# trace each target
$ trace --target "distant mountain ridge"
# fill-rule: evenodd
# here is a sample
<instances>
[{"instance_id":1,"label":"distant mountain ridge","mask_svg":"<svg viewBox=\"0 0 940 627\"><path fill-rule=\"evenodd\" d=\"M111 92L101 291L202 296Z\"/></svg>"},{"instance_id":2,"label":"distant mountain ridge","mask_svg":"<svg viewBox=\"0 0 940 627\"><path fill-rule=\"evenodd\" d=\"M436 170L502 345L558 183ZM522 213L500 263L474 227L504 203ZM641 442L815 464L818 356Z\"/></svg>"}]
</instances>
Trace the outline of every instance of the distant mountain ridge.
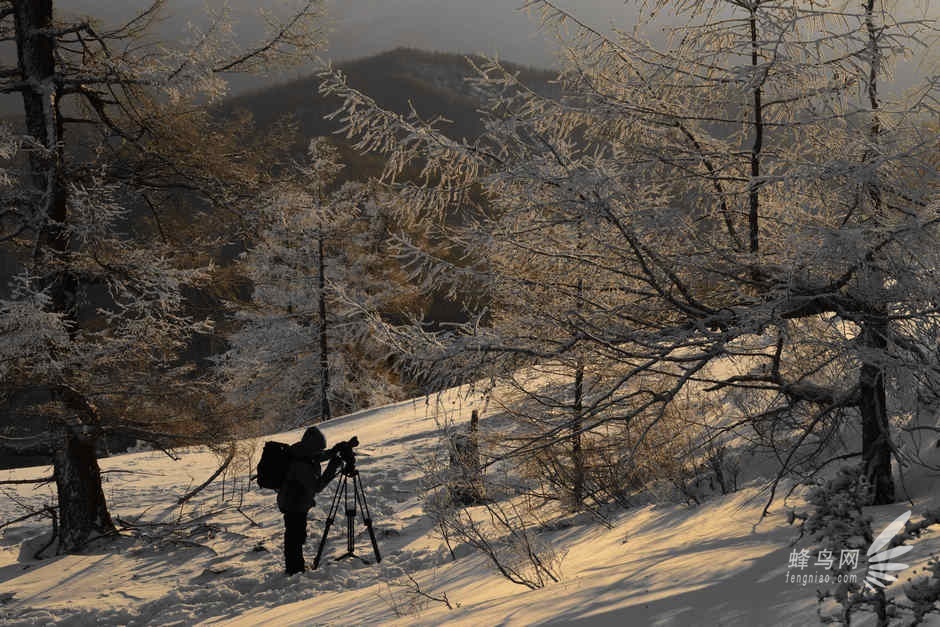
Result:
<instances>
[{"instance_id":1,"label":"distant mountain ridge","mask_svg":"<svg viewBox=\"0 0 940 627\"><path fill-rule=\"evenodd\" d=\"M404 48L396 48L381 54L338 64L337 68L346 75L350 85L371 97L382 107L400 113L408 112L409 102L421 116L427 118L442 116L452 122L441 129L453 138L473 138L483 130L478 110L482 103L480 95L466 79L476 74L465 55ZM326 115L336 110L340 103L326 99L318 93L318 80L316 76L310 76L241 94L226 100L221 110L228 112L243 108L252 113L259 130L265 130L287 114L295 116L305 146L308 138L335 133L339 122L324 119ZM505 62L507 69L519 73L520 79L538 92L551 91L555 72Z\"/></svg>"}]
</instances>

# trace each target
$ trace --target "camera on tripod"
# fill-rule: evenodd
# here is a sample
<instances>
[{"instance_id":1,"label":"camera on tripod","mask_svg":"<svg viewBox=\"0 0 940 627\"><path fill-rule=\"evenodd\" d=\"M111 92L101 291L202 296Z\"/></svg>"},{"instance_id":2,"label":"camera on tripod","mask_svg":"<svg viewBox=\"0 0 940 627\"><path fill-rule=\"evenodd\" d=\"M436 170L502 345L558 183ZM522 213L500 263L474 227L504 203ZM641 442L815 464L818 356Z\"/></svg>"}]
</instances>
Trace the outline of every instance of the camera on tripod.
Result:
<instances>
[{"instance_id":1,"label":"camera on tripod","mask_svg":"<svg viewBox=\"0 0 940 627\"><path fill-rule=\"evenodd\" d=\"M353 436L350 440L337 443L333 447L336 455L343 461L343 468L342 472L347 475L352 474L355 470L355 466L356 458L353 449L359 445L358 436Z\"/></svg>"},{"instance_id":2,"label":"camera on tripod","mask_svg":"<svg viewBox=\"0 0 940 627\"><path fill-rule=\"evenodd\" d=\"M355 553L355 527L357 512L360 514L369 536L376 562L381 562L381 556L376 539L372 520L356 465L355 453L353 449L359 445L358 437L354 436L349 440L333 445L334 456L343 462L342 477L337 483L329 512L325 520L323 532L313 565L314 570L318 568L323 554L329 531L343 503L346 521L347 552L334 559L339 560L349 557L355 557L368 564L372 563ZM353 481L351 491L348 484L350 479Z\"/></svg>"}]
</instances>

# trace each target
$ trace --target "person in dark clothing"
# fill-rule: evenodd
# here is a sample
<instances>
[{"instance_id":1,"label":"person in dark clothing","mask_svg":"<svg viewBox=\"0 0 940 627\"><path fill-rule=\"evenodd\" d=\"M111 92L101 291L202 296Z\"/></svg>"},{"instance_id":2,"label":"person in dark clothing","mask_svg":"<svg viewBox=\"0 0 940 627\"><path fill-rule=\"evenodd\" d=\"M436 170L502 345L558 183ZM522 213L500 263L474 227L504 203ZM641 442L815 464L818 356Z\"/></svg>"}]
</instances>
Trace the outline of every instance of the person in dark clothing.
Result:
<instances>
[{"instance_id":1,"label":"person in dark clothing","mask_svg":"<svg viewBox=\"0 0 940 627\"><path fill-rule=\"evenodd\" d=\"M283 513L285 526L284 551L286 573L290 575L305 571L303 547L307 537L307 516L309 509L315 505L315 495L332 480L341 469L343 463L335 448L327 450L325 437L317 427L310 427L305 432L301 440L289 447L290 462L282 485L277 494L278 509ZM320 473L320 462L329 460L324 473Z\"/></svg>"}]
</instances>

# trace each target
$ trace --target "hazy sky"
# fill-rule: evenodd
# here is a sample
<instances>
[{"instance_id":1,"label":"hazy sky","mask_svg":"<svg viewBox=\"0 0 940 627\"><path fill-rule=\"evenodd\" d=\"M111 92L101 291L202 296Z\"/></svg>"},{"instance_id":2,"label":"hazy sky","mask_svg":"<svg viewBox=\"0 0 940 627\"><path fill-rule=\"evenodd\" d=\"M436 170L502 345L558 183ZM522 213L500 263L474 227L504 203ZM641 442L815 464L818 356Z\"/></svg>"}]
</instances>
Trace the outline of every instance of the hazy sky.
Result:
<instances>
[{"instance_id":1,"label":"hazy sky","mask_svg":"<svg viewBox=\"0 0 940 627\"><path fill-rule=\"evenodd\" d=\"M538 31L536 22L519 9L525 0L325 0L330 18L330 45L326 54L337 60L366 56L399 46L469 53L498 54L503 59L536 66L552 66L555 48L548 37ZM168 19L160 26L161 36L171 38L178 36L187 21L198 21L205 13L205 7L228 6L241 18L237 33L248 40L260 34L259 22L254 18L258 6L274 8L295 4L300 0L168 0ZM636 21L637 8L644 0L556 0L559 5L571 10L583 20L601 29L608 29L612 23L629 30ZM112 23L133 15L134 11L148 4L148 0L56 0L56 6L62 11L93 15ZM940 18L940 0L894 0L904 6L902 13L914 16L913 6L927 6L932 18ZM913 75L925 73L928 69L913 62L904 64L899 70L903 83L910 83ZM662 17L658 26L646 30L645 36L658 39L662 37L661 27L676 21L667 11ZM936 64L937 57L935 52L931 63ZM860 0L844 0L856 4Z\"/></svg>"},{"instance_id":2,"label":"hazy sky","mask_svg":"<svg viewBox=\"0 0 940 627\"><path fill-rule=\"evenodd\" d=\"M547 66L552 64L554 46L550 38L539 32L536 20L519 9L522 0L329 0L329 11L334 20L331 50L339 59L358 55L363 51L368 54L399 45L430 49L491 54L498 53L501 58L529 65ZM561 4L576 11L579 17L597 26L606 27L614 19L623 24L633 24L636 19L635 3L624 4L623 0L569 0Z\"/></svg>"},{"instance_id":3,"label":"hazy sky","mask_svg":"<svg viewBox=\"0 0 940 627\"><path fill-rule=\"evenodd\" d=\"M489 54L498 52L501 58L531 65L552 66L554 47L548 37L539 33L535 21L519 10L525 0L325 0L331 23L329 55L338 60L370 55L398 46L411 46L426 49ZM249 37L257 34L257 21L252 19L259 5L274 8L287 6L300 0L168 0L169 17L161 28L164 35L175 36L188 20L198 20L206 6L217 7L226 4L242 18L238 32ZM601 29L608 29L612 23L626 29L632 28L643 0L557 0L558 5L571 10L583 20ZM147 0L125 0L119 3L108 0L56 0L59 9L100 16L113 22L147 4ZM914 6L927 6L932 17L940 19L940 0L893 0L904 6L902 14L915 15ZM661 38L660 28L676 20L665 11L658 26L646 30L646 37ZM902 70L910 74L919 70L910 64ZM860 0L844 0L855 4Z\"/></svg>"},{"instance_id":4,"label":"hazy sky","mask_svg":"<svg viewBox=\"0 0 940 627\"><path fill-rule=\"evenodd\" d=\"M525 0L324 0L331 26L330 53L336 60L365 56L399 46L410 46L427 49L466 52L500 53L501 57L524 63L543 66L551 63L551 46L538 32L537 24L519 9ZM161 29L168 34L180 31L186 21L199 19L206 6L215 8L226 5L238 16L243 16L238 31L254 35L251 22L258 6L281 8L297 3L301 0L168 0L168 17ZM636 0L560 0L561 5L575 10L579 16L594 24L604 26L614 20L622 24L634 23ZM134 11L148 4L147 0L126 0L119 3L96 0L56 0L56 6L62 11L99 16L112 24L133 15Z\"/></svg>"}]
</instances>

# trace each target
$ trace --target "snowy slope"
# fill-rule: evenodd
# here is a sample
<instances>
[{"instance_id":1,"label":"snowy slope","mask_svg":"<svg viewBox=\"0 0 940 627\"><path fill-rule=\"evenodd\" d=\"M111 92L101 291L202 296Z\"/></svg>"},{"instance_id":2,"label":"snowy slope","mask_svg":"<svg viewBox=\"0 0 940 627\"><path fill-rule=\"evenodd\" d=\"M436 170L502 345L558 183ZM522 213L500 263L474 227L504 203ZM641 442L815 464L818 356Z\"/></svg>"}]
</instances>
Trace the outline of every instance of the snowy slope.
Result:
<instances>
[{"instance_id":1,"label":"snowy slope","mask_svg":"<svg viewBox=\"0 0 940 627\"><path fill-rule=\"evenodd\" d=\"M176 498L211 475L221 460L203 448L183 451L178 462L159 452L143 452L101 460L107 479L105 490L114 516L129 524L120 538L97 544L84 555L31 557L49 536L50 521L35 518L0 529L0 623L12 625L189 625L301 625L420 624L526 625L540 623L595 625L806 625L816 623L815 587L785 582L795 529L787 525L782 505L755 527L765 500L753 486L695 508L662 503L615 513L611 528L586 515L558 519L545 539L563 556L560 581L535 592L511 583L493 571L484 557L465 546L455 546L455 561L422 510L422 465L441 445L439 423L466 420L473 408L483 409L483 399L454 392L439 399L409 401L336 419L321 426L330 443L356 435L360 438L359 465L384 560L376 565L329 559L345 550L342 516L330 536L320 570L288 578L281 573L281 522L272 493L249 485L248 468L255 462L263 440L246 442L238 467L182 507ZM0 498L0 521L7 521L52 500L52 487L4 486L8 498ZM332 492L329 487L312 513L307 546L308 563L312 561ZM940 548L935 532L922 540L910 554L911 571ZM904 503L870 510L877 530L911 506ZM935 497L935 479L919 482L915 513ZM5 472L6 479L45 476L48 467ZM447 599L451 606L408 591L410 575L428 596ZM357 537L357 554L372 558L371 548L364 534ZM276 437L295 442L300 431Z\"/></svg>"}]
</instances>

